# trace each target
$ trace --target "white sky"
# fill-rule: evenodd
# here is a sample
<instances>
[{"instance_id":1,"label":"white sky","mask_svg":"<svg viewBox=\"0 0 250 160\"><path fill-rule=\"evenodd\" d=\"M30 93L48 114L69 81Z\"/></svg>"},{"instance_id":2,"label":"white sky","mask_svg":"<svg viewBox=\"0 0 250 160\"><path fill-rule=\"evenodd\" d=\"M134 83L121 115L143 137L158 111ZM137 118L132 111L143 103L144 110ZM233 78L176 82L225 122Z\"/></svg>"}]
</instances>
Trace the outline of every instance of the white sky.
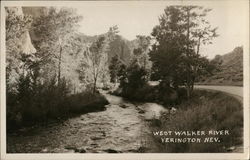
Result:
<instances>
[{"instance_id":1,"label":"white sky","mask_svg":"<svg viewBox=\"0 0 250 160\"><path fill-rule=\"evenodd\" d=\"M164 9L167 5L180 4L192 4L189 2L181 2L177 3L162 1L152 2L154 1L132 1L128 2L124 1L108 2L95 2L83 2L73 7L77 8L77 13L83 16L80 31L87 35L95 35L107 32L110 26L117 25L122 36L129 40L135 39L136 35L150 35L154 26L158 24L158 16L162 14ZM228 1L223 0L221 1L193 1L192 3L213 9L207 17L213 27L218 27L218 33L220 36L215 39L212 45L202 47L201 54L206 56L209 58L213 58L217 54L224 54L230 52L237 46L244 45L248 36L248 0Z\"/></svg>"}]
</instances>

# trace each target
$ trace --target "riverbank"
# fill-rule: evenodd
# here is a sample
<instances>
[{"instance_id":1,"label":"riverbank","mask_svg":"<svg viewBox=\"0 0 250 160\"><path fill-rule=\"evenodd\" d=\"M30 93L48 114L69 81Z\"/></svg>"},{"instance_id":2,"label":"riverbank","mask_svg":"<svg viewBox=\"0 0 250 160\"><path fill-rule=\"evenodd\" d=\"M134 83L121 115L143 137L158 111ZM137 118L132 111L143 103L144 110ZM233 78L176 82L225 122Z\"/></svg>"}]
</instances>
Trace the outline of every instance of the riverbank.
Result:
<instances>
[{"instance_id":1,"label":"riverbank","mask_svg":"<svg viewBox=\"0 0 250 160\"><path fill-rule=\"evenodd\" d=\"M78 115L80 116L69 118L69 119L59 123L52 123L45 127L42 126L28 130L24 130L19 133L7 134L7 152L10 153L142 153L146 152L149 153L158 152L158 147L151 136L151 131L150 124L152 123L152 119L162 111L164 107L151 104L134 104L127 101L120 97L107 94L104 92L103 94L110 104L106 105L106 110L98 112L94 112ZM154 109L153 113L150 111Z\"/></svg>"},{"instance_id":2,"label":"riverbank","mask_svg":"<svg viewBox=\"0 0 250 160\"><path fill-rule=\"evenodd\" d=\"M22 130L17 133L7 134L7 152L10 153L156 153L197 152L201 153L206 152L228 152L230 148L235 148L232 152L241 152L242 150L234 146L242 146L243 111L242 104L232 97L220 92L212 92L201 90L195 92L194 96L191 100L175 106L176 110L174 112L161 105L154 103L131 102L118 96L111 95L106 92L100 93L111 103L105 106L106 110L79 115L60 122L51 123L47 126L40 126L26 130ZM219 136L221 143L200 144L194 143L184 143L180 144L176 143L162 143L162 137L154 136L153 132L161 130L166 131L196 131L221 130L226 128L230 134L225 136ZM185 136L177 137L166 137L165 138L185 138Z\"/></svg>"},{"instance_id":3,"label":"riverbank","mask_svg":"<svg viewBox=\"0 0 250 160\"><path fill-rule=\"evenodd\" d=\"M213 91L200 90L196 90L193 95L192 99L174 107L178 108L176 113L171 115L167 113L161 115L158 125L153 126L153 131L157 131L161 130L166 131L202 131L207 132L211 130L228 130L229 134L227 135L210 136L218 138L219 142L207 143L163 143L161 138L165 139L168 138L185 138L185 136L179 136L173 135L161 137L162 136L154 136L155 140L160 146L159 151L166 153L188 153L221 152L233 152L237 147L235 146L243 146L243 110L242 103L233 97L221 92ZM192 138L207 138L206 136L200 137L195 136ZM238 152L242 152L242 150L238 150Z\"/></svg>"},{"instance_id":4,"label":"riverbank","mask_svg":"<svg viewBox=\"0 0 250 160\"><path fill-rule=\"evenodd\" d=\"M16 102L16 104L9 105L7 104L7 132L18 132L18 130L29 130L30 128L34 128L38 126L47 126L52 123L59 123L75 116L79 116L81 114L92 112L102 111L106 109L105 106L109 103L105 97L102 94L98 93L93 94L92 92L83 92L81 93L64 96L62 100L62 98L58 98L46 101L46 97L41 101L37 101L37 99L32 99L30 106L25 106L25 108L20 108L18 105L19 101ZM56 97L54 94L51 98ZM57 96L60 96L58 92Z\"/></svg>"}]
</instances>

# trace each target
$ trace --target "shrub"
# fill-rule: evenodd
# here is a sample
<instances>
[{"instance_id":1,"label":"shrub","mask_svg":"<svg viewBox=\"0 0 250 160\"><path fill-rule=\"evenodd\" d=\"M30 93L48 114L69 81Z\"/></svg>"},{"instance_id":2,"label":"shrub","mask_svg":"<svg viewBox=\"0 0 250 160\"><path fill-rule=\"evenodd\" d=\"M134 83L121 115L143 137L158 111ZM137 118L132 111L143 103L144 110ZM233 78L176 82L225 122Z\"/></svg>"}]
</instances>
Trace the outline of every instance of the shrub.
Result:
<instances>
[{"instance_id":1,"label":"shrub","mask_svg":"<svg viewBox=\"0 0 250 160\"><path fill-rule=\"evenodd\" d=\"M104 106L109 103L103 96L98 93L93 94L92 92L88 91L74 95L70 95L70 85L63 78L58 85L56 81L56 77L43 83L35 82L37 83L32 82L28 74L27 76L20 76L17 86L17 92L7 90L7 129L9 130L29 125L33 125L39 123L47 124L50 119L56 119L60 117L66 117L70 116L70 113L84 113L94 111L105 110Z\"/></svg>"},{"instance_id":2,"label":"shrub","mask_svg":"<svg viewBox=\"0 0 250 160\"><path fill-rule=\"evenodd\" d=\"M98 111L106 110L105 105L109 104L105 97L97 93L93 94L92 92L83 92L81 93L69 96L67 99L67 103L69 108L69 111L75 113L80 113L78 112L84 113Z\"/></svg>"}]
</instances>

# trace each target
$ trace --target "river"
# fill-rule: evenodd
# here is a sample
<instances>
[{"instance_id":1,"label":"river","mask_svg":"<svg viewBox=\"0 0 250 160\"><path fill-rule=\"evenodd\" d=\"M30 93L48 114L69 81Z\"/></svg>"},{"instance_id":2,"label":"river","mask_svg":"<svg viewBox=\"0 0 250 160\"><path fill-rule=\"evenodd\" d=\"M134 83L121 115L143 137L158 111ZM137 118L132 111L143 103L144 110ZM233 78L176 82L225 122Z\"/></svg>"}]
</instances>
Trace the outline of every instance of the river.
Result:
<instances>
[{"instance_id":1,"label":"river","mask_svg":"<svg viewBox=\"0 0 250 160\"><path fill-rule=\"evenodd\" d=\"M84 153L120 153L143 152L157 152L157 147L152 138L152 135L150 127L151 119L159 117L161 112L167 110L162 106L154 103L134 104L127 101L120 97L111 95L106 93L102 93L106 97L110 104L106 106L106 111L94 112L80 115L80 116L72 118L60 123L53 123L45 127L39 127L28 129L8 135L7 140L7 152L10 153Z\"/></svg>"}]
</instances>

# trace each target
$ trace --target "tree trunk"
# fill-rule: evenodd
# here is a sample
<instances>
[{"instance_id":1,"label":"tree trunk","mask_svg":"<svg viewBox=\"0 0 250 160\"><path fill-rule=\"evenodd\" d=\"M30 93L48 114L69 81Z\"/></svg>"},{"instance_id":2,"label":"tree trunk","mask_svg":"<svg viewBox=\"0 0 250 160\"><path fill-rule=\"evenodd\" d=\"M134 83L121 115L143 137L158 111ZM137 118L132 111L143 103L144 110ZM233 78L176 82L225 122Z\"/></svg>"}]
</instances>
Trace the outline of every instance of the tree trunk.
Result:
<instances>
[{"instance_id":1,"label":"tree trunk","mask_svg":"<svg viewBox=\"0 0 250 160\"><path fill-rule=\"evenodd\" d=\"M200 38L199 36L197 47L197 53L195 54L199 55L200 45L201 36Z\"/></svg>"},{"instance_id":2,"label":"tree trunk","mask_svg":"<svg viewBox=\"0 0 250 160\"><path fill-rule=\"evenodd\" d=\"M190 11L188 8L187 13L187 45L186 43L187 47L187 57L188 57L190 56L189 51L189 46L190 48L189 44L190 28ZM186 62L188 63L186 67L187 67L188 72L187 73L187 83L186 87L187 91L187 98L189 99L191 94L190 87L190 78L191 80L190 76L191 72L191 67L189 63L190 62Z\"/></svg>"},{"instance_id":3,"label":"tree trunk","mask_svg":"<svg viewBox=\"0 0 250 160\"><path fill-rule=\"evenodd\" d=\"M58 86L60 84L61 78L61 65L62 51L62 46L60 46L59 57L58 70Z\"/></svg>"},{"instance_id":4,"label":"tree trunk","mask_svg":"<svg viewBox=\"0 0 250 160\"><path fill-rule=\"evenodd\" d=\"M95 94L96 90L96 83L97 79L98 78L94 77L94 83L93 90L93 94Z\"/></svg>"},{"instance_id":5,"label":"tree trunk","mask_svg":"<svg viewBox=\"0 0 250 160\"><path fill-rule=\"evenodd\" d=\"M195 77L193 77L191 83L191 91L193 91L194 87Z\"/></svg>"},{"instance_id":6,"label":"tree trunk","mask_svg":"<svg viewBox=\"0 0 250 160\"><path fill-rule=\"evenodd\" d=\"M187 98L189 99L191 94L190 87L188 84L186 88L187 88Z\"/></svg>"},{"instance_id":7,"label":"tree trunk","mask_svg":"<svg viewBox=\"0 0 250 160\"><path fill-rule=\"evenodd\" d=\"M114 87L115 88L116 87L117 79L118 78L115 78Z\"/></svg>"}]
</instances>

